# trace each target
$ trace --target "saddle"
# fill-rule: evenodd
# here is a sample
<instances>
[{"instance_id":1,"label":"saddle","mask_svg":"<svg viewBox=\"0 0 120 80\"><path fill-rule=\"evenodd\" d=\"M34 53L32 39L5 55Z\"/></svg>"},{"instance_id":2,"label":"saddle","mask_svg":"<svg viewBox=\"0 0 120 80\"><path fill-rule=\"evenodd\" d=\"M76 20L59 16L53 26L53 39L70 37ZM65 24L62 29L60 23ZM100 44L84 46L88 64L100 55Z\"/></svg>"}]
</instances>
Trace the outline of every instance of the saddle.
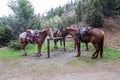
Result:
<instances>
[{"instance_id":1,"label":"saddle","mask_svg":"<svg viewBox=\"0 0 120 80\"><path fill-rule=\"evenodd\" d=\"M38 41L39 36L40 38L41 31L39 30L35 30L33 34L34 36L33 41L34 39L34 43L37 43Z\"/></svg>"},{"instance_id":2,"label":"saddle","mask_svg":"<svg viewBox=\"0 0 120 80\"><path fill-rule=\"evenodd\" d=\"M92 28L93 30L93 27L89 27L85 28L84 27L80 27L78 31L79 42L82 41L84 41L84 38L89 35L91 34L89 32Z\"/></svg>"}]
</instances>

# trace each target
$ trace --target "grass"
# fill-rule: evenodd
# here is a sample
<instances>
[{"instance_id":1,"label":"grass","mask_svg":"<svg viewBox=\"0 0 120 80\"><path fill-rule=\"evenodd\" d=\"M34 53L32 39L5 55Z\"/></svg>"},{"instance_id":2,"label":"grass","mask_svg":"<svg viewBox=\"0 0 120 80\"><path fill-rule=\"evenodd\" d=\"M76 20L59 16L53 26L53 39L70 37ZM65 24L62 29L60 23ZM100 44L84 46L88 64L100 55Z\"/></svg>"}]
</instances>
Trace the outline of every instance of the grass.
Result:
<instances>
[{"instance_id":1,"label":"grass","mask_svg":"<svg viewBox=\"0 0 120 80\"><path fill-rule=\"evenodd\" d=\"M91 63L89 64L94 63L100 61L106 62L111 61L116 62L120 62L120 51L118 50L105 47L104 48L104 58L100 59L102 58L99 58L95 60L91 59L91 57L94 51L94 48L92 46L88 46L90 47L90 55L86 56L88 55L84 55L78 58L78 61L82 61L81 60L86 62L87 63ZM7 60L15 58L19 58L21 54L21 50L15 50L7 48L0 48L0 59L6 59ZM37 45L33 44L29 44L26 48L26 50L29 56L31 54L36 54L37 50ZM66 42L66 51L68 52L72 52L75 50L68 49L69 47L72 48L70 47L74 48L74 43L72 42ZM42 47L42 53L47 53L47 42L45 42ZM55 50L53 42L51 42L50 45L50 50L53 51ZM82 49L84 47L85 49L85 45L83 44L81 45ZM59 42L58 44L58 48L61 48Z\"/></svg>"},{"instance_id":2,"label":"grass","mask_svg":"<svg viewBox=\"0 0 120 80\"><path fill-rule=\"evenodd\" d=\"M90 50L89 52L91 53L87 55L83 55L77 59L69 62L68 64L75 65L81 65L81 63L86 63L91 65L101 62L109 63L107 62L114 63L120 64L120 50L118 50L111 48L104 47L104 51L103 58L98 57L97 59L93 59L91 58L94 51L94 48L91 46L89 46ZM84 44L83 46L85 47Z\"/></svg>"},{"instance_id":3,"label":"grass","mask_svg":"<svg viewBox=\"0 0 120 80\"><path fill-rule=\"evenodd\" d=\"M7 60L20 57L21 53L21 50L16 50L8 48L0 48L0 59L6 59ZM26 51L28 55L32 54L36 54L37 52L37 45L35 44L28 44L26 47ZM42 45L42 48L41 52L43 53L47 53L47 42L43 42L45 43ZM51 51L55 50L54 45L54 44L52 41L50 44L50 49ZM74 45L73 44L72 42L66 42L66 48ZM59 42L58 44L58 48L61 48Z\"/></svg>"}]
</instances>

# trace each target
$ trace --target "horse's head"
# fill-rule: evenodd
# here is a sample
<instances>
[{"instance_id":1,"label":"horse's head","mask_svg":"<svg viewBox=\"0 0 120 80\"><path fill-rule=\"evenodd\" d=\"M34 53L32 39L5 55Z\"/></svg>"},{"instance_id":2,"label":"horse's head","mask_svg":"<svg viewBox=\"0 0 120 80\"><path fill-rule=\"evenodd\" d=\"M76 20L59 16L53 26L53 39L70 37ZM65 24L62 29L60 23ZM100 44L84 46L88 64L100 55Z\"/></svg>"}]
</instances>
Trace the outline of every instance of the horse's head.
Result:
<instances>
[{"instance_id":1,"label":"horse's head","mask_svg":"<svg viewBox=\"0 0 120 80\"><path fill-rule=\"evenodd\" d=\"M53 33L51 28L47 29L47 35L53 39L54 37L53 38Z\"/></svg>"},{"instance_id":2,"label":"horse's head","mask_svg":"<svg viewBox=\"0 0 120 80\"><path fill-rule=\"evenodd\" d=\"M65 37L68 33L64 30L66 29L60 28L59 27L57 34L59 37Z\"/></svg>"}]
</instances>

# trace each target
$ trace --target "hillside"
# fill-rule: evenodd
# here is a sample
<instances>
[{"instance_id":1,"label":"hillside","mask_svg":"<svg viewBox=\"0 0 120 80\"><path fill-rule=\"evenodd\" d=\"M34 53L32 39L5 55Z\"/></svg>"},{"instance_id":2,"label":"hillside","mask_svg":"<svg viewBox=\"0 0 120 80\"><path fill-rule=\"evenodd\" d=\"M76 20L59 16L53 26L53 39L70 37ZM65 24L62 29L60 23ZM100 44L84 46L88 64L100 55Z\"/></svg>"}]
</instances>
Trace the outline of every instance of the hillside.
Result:
<instances>
[{"instance_id":1,"label":"hillside","mask_svg":"<svg viewBox=\"0 0 120 80\"><path fill-rule=\"evenodd\" d=\"M102 28L99 28L103 30L104 30L105 34L105 46L113 48L120 49L120 35L119 37L120 33L120 16L115 16L117 17L112 18L114 17L105 17L104 20L104 24ZM73 8L75 7L70 7L69 10L65 11L62 15L61 17L65 18L66 17L70 17L75 15L75 10ZM75 25L71 25L71 27L75 27Z\"/></svg>"},{"instance_id":2,"label":"hillside","mask_svg":"<svg viewBox=\"0 0 120 80\"><path fill-rule=\"evenodd\" d=\"M120 16L115 17L117 18L110 18L112 17L106 18L104 20L104 24L103 29L105 32L105 44L106 46L118 49L120 49Z\"/></svg>"}]
</instances>

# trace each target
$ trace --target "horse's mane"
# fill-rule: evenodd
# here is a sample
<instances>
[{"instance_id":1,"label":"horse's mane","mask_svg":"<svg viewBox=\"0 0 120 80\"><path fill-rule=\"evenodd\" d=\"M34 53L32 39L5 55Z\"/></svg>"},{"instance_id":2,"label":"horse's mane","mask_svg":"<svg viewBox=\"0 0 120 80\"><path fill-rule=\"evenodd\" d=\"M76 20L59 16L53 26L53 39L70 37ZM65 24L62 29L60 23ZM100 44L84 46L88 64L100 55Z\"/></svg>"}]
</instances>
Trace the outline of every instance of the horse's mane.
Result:
<instances>
[{"instance_id":1,"label":"horse's mane","mask_svg":"<svg viewBox=\"0 0 120 80\"><path fill-rule=\"evenodd\" d=\"M77 31L78 29L79 28L71 27L67 27L64 29L68 29L72 31Z\"/></svg>"}]
</instances>

